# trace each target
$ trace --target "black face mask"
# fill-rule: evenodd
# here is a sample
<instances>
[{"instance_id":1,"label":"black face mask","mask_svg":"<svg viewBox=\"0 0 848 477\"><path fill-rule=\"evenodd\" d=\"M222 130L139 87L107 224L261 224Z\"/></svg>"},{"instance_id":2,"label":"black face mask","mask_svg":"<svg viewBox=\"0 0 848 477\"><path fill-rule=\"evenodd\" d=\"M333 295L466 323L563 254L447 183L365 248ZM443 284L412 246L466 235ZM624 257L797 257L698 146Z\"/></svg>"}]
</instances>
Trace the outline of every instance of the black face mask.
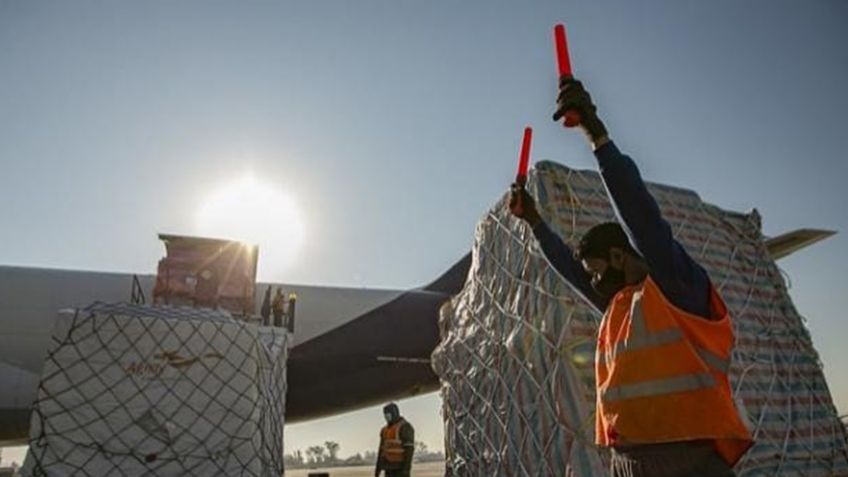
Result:
<instances>
[{"instance_id":1,"label":"black face mask","mask_svg":"<svg viewBox=\"0 0 848 477\"><path fill-rule=\"evenodd\" d=\"M625 275L624 271L608 266L599 280L592 280L592 286L599 295L607 301L610 301L616 293L626 286Z\"/></svg>"}]
</instances>

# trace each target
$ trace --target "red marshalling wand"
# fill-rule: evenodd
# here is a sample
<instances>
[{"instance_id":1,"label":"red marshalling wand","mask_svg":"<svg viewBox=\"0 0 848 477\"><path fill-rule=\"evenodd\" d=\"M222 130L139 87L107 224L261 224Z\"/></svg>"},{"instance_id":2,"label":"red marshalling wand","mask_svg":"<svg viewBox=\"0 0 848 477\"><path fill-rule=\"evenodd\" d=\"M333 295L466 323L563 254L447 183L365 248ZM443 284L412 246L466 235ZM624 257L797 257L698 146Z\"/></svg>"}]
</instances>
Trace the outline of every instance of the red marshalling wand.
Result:
<instances>
[{"instance_id":1,"label":"red marshalling wand","mask_svg":"<svg viewBox=\"0 0 848 477\"><path fill-rule=\"evenodd\" d=\"M526 127L524 130L523 138L520 152L518 169L515 182L522 187L526 184L529 167L529 163L532 135L532 128Z\"/></svg>"},{"instance_id":2,"label":"red marshalling wand","mask_svg":"<svg viewBox=\"0 0 848 477\"><path fill-rule=\"evenodd\" d=\"M527 181L529 165L531 143L532 137L532 130L530 127L526 127L524 131L522 143L520 151L518 169L515 181L515 187L523 189ZM523 206L520 195L516 198L516 202L512 206L513 213L520 216L523 212Z\"/></svg>"},{"instance_id":3,"label":"red marshalling wand","mask_svg":"<svg viewBox=\"0 0 848 477\"><path fill-rule=\"evenodd\" d=\"M558 70L560 78L565 77L569 79L573 77L567 43L565 28L563 24L557 24L554 28L554 39L557 58ZM565 127L574 127L580 124L581 118L578 111L570 110L566 110L564 117L564 123Z\"/></svg>"}]
</instances>

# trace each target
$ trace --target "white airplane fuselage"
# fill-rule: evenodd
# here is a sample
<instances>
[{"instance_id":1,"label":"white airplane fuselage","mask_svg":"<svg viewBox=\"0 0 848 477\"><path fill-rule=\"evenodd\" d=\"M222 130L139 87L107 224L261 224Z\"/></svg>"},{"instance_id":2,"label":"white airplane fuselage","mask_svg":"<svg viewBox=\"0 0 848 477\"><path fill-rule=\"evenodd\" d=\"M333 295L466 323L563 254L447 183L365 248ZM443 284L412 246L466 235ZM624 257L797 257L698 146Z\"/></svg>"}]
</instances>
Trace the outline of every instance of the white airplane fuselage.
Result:
<instances>
[{"instance_id":1,"label":"white airplane fuselage","mask_svg":"<svg viewBox=\"0 0 848 477\"><path fill-rule=\"evenodd\" d=\"M438 318L441 305L461 290L471 263L470 252L429 285L413 290L382 290L273 284L298 295L295 330L288 365L288 390L286 398L286 422L294 422L329 415L437 389L438 379L426 361L439 341ZM133 278L131 274L0 266L0 445L23 444L27 438L30 414L57 312L69 308L83 308L94 302L129 302ZM832 230L800 229L766 240L765 244L774 259L780 259L833 235ZM146 295L150 297L154 279L153 275L141 275L139 280ZM407 362L379 360L380 357L414 358ZM258 284L258 291L263 293L267 284Z\"/></svg>"},{"instance_id":2,"label":"white airplane fuselage","mask_svg":"<svg viewBox=\"0 0 848 477\"><path fill-rule=\"evenodd\" d=\"M438 341L438 311L441 304L459 290L470 262L467 256L431 286L410 291L361 289L273 284L298 295L295 328L288 369L287 423L336 413L436 389L438 381L428 365L384 362L376 358L390 356L427 359ZM129 302L133 276L129 274L0 266L0 446L26 442L29 426L29 418L57 312L69 308L83 308L94 302ZM152 274L137 277L148 299L154 280ZM263 292L268 284L258 284L257 290Z\"/></svg>"}]
</instances>

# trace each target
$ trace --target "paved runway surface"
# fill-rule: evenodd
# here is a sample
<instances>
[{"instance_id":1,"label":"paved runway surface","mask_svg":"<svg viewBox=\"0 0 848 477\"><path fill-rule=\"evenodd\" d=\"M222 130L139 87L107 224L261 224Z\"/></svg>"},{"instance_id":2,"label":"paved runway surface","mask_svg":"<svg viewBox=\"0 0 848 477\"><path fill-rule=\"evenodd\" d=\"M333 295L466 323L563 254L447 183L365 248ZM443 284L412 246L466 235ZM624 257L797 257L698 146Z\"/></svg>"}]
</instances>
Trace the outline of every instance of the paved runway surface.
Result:
<instances>
[{"instance_id":1,"label":"paved runway surface","mask_svg":"<svg viewBox=\"0 0 848 477\"><path fill-rule=\"evenodd\" d=\"M286 471L286 477L307 477L308 473L319 472L329 472L330 477L373 477L374 470L373 466L361 466L357 467L341 467L325 469L303 469ZM438 462L436 463L414 464L412 470L411 477L443 477L444 473L444 462Z\"/></svg>"}]
</instances>

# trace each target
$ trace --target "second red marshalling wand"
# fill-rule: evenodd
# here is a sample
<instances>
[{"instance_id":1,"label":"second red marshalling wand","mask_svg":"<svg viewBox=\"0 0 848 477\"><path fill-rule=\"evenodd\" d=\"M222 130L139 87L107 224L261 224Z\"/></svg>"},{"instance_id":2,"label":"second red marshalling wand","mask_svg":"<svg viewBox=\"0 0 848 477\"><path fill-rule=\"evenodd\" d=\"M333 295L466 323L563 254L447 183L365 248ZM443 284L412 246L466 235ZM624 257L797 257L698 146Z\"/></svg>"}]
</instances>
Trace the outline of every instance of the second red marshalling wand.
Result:
<instances>
[{"instance_id":1,"label":"second red marshalling wand","mask_svg":"<svg viewBox=\"0 0 848 477\"><path fill-rule=\"evenodd\" d=\"M565 28L564 24L557 24L554 28L554 40L557 59L558 70L560 78L565 77L569 78L573 77L567 43ZM581 120L579 112L571 110L566 110L564 117L564 125L567 127L574 127L580 124Z\"/></svg>"}]
</instances>

